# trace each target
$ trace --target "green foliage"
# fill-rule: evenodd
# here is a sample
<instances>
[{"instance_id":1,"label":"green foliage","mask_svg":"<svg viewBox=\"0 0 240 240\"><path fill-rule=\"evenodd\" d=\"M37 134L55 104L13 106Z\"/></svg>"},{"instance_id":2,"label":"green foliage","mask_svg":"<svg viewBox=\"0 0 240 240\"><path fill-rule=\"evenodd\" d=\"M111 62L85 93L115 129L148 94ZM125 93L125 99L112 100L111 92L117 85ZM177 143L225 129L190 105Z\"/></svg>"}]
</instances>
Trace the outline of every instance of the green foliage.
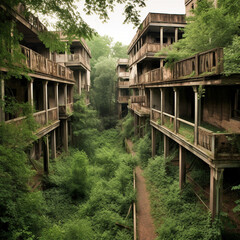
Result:
<instances>
[{"instance_id":1,"label":"green foliage","mask_svg":"<svg viewBox=\"0 0 240 240\"><path fill-rule=\"evenodd\" d=\"M140 163L142 167L146 167L148 163L148 160L151 156L151 141L150 134L148 131L142 139L141 137L137 145L137 156Z\"/></svg>"},{"instance_id":2,"label":"green foliage","mask_svg":"<svg viewBox=\"0 0 240 240\"><path fill-rule=\"evenodd\" d=\"M128 58L127 51L128 46L124 45L120 42L116 42L112 48L112 53L113 57L118 59L119 58Z\"/></svg>"},{"instance_id":3,"label":"green foliage","mask_svg":"<svg viewBox=\"0 0 240 240\"><path fill-rule=\"evenodd\" d=\"M0 213L1 211L0 220L0 239L32 239L40 234L41 230L46 223L46 219L42 215L46 209L45 203L43 198L41 192L35 193L29 192L28 181L33 175L34 173L28 163L28 157L26 152L29 146L36 138L33 134L33 132L37 126L33 118L31 110L31 106L24 104L18 106L22 108L27 116L19 125L13 124L6 124L3 122L0 123L0 186L1 191L0 196Z\"/></svg>"},{"instance_id":4,"label":"green foliage","mask_svg":"<svg viewBox=\"0 0 240 240\"><path fill-rule=\"evenodd\" d=\"M127 139L131 139L129 138L133 137L134 133L134 120L131 114L132 113L128 113L128 114L122 121L122 127L121 125L122 129L121 134L123 140L127 138Z\"/></svg>"},{"instance_id":5,"label":"green foliage","mask_svg":"<svg viewBox=\"0 0 240 240\"><path fill-rule=\"evenodd\" d=\"M227 5L223 0L221 4L220 3L218 8L213 7L213 2L206 0L198 1L197 8L193 10L194 16L192 16L187 19L188 23L184 29L184 34L183 39L179 40L179 42L173 44L173 49L165 49L158 54L167 55L166 62L167 60L167 67L171 66L173 62L190 56L198 52L202 52L213 48L220 47L225 47L231 45L235 35L240 33L239 28L239 17L236 18L238 10L232 11L234 5L240 5L238 0L231 1L231 4Z\"/></svg>"},{"instance_id":6,"label":"green foliage","mask_svg":"<svg viewBox=\"0 0 240 240\"><path fill-rule=\"evenodd\" d=\"M240 37L238 36L234 36L232 44L224 48L224 74L228 76L229 75L233 73L240 73Z\"/></svg>"},{"instance_id":7,"label":"green foliage","mask_svg":"<svg viewBox=\"0 0 240 240\"><path fill-rule=\"evenodd\" d=\"M85 101L84 95L80 96L76 95L74 104L73 123L74 145L76 147L81 150L84 150L90 157L94 152L94 148L95 150L94 143L94 139L97 134L98 136L98 131L100 123L100 122L97 117L96 111L86 106Z\"/></svg>"},{"instance_id":8,"label":"green foliage","mask_svg":"<svg viewBox=\"0 0 240 240\"><path fill-rule=\"evenodd\" d=\"M217 222L212 223L211 220L210 214L202 211L201 207L188 188L185 188L180 194L178 179L178 167L171 165L170 161L174 156L174 154L167 159L165 159L161 156L149 160L149 164L145 171L145 174L147 178L154 209L155 224L159 226L157 230L158 234L158 239L177 239L181 240L190 239L214 239L218 240L221 236L219 227Z\"/></svg>"}]
</instances>

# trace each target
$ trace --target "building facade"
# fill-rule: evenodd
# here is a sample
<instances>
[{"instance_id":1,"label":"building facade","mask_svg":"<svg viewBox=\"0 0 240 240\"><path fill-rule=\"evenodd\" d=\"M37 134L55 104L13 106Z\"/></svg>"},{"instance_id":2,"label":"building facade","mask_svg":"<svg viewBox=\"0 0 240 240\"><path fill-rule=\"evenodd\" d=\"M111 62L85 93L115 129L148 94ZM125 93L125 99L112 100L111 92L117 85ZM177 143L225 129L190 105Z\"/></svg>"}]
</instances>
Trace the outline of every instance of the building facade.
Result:
<instances>
[{"instance_id":1,"label":"building facade","mask_svg":"<svg viewBox=\"0 0 240 240\"><path fill-rule=\"evenodd\" d=\"M134 93L129 106L134 116L135 133L140 136L144 134L141 129L145 121L149 121L151 126L152 146L152 155L155 156L159 146L157 142L160 137L163 141L165 159L172 151L171 146L177 147L179 151L179 185L182 190L187 182L191 181L189 173L190 167L186 162L187 158L197 159L206 165L210 176L208 188L204 190L208 199L204 204L212 213L212 218L219 214L224 197L223 191L224 183L223 179L233 179L235 170L240 167L240 87L239 89L240 79L238 75L232 75L227 77L223 75L224 67L223 61L224 53L222 47L203 52L181 61L174 63L173 69L164 68L164 57L155 54L164 44L169 45L179 38L178 27L183 27L185 23L183 15L150 14L150 13L142 24L144 30L138 31L129 47L130 87ZM154 35L156 43L152 43ZM163 25L163 19L167 20Z\"/></svg>"},{"instance_id":2,"label":"building facade","mask_svg":"<svg viewBox=\"0 0 240 240\"><path fill-rule=\"evenodd\" d=\"M1 79L1 98L5 104L5 108L9 103L8 99L14 99L17 103L30 103L34 110L33 116L38 126L36 132L37 140L32 144L32 148L29 154L30 159L38 161L43 165L43 172L48 173L49 169L49 158L55 159L57 155L57 152L68 151L69 142L72 138L71 120L71 116L73 112L73 101L74 87L80 95L83 88L89 91L90 83L90 72L89 59L91 55L90 51L84 41L74 41L72 45L73 49L82 50L78 54L78 58L73 54L69 54L65 53L63 63L59 60L62 56L55 53L51 53L38 38L38 32L47 31L46 27L40 22L38 18L29 13L27 19L25 16L26 9L24 5L20 4L14 9L8 10L13 21L15 21L18 31L22 34L23 38L20 42L21 51L25 57L24 64L30 70L27 74L30 80L23 76L20 78L12 77L6 80ZM0 120L8 124L20 124L25 118L21 108L16 114L8 113L3 106L0 110ZM0 68L2 76L8 72L8 69Z\"/></svg>"},{"instance_id":3,"label":"building facade","mask_svg":"<svg viewBox=\"0 0 240 240\"><path fill-rule=\"evenodd\" d=\"M127 105L130 98L129 85L129 78L128 63L128 59L119 59L117 65L117 75L118 79L117 84L117 99L118 111L118 115L119 119L124 117L127 115L128 111Z\"/></svg>"}]
</instances>

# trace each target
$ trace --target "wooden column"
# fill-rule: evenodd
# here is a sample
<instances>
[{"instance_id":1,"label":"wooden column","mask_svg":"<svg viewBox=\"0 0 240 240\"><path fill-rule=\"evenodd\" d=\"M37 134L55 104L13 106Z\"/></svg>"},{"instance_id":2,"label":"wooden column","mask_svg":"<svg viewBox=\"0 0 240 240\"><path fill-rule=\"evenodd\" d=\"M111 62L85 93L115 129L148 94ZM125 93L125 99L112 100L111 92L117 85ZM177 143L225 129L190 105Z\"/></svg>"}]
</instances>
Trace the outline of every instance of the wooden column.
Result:
<instances>
[{"instance_id":1,"label":"wooden column","mask_svg":"<svg viewBox=\"0 0 240 240\"><path fill-rule=\"evenodd\" d=\"M164 158L167 158L169 155L169 139L165 134L164 136Z\"/></svg>"},{"instance_id":2,"label":"wooden column","mask_svg":"<svg viewBox=\"0 0 240 240\"><path fill-rule=\"evenodd\" d=\"M54 159L55 159L57 155L56 152L56 130L53 130L51 134L51 158Z\"/></svg>"},{"instance_id":3,"label":"wooden column","mask_svg":"<svg viewBox=\"0 0 240 240\"><path fill-rule=\"evenodd\" d=\"M57 108L57 119L59 119L59 95L58 97L59 93L58 95L58 89L59 83L55 83L54 88L55 100L55 104Z\"/></svg>"},{"instance_id":4,"label":"wooden column","mask_svg":"<svg viewBox=\"0 0 240 240\"><path fill-rule=\"evenodd\" d=\"M78 88L78 92L80 96L81 94L81 87L82 75L80 70L79 73L79 77Z\"/></svg>"},{"instance_id":5,"label":"wooden column","mask_svg":"<svg viewBox=\"0 0 240 240\"><path fill-rule=\"evenodd\" d=\"M160 47L162 50L163 44L163 38L164 32L163 31L163 27L160 27Z\"/></svg>"},{"instance_id":6,"label":"wooden column","mask_svg":"<svg viewBox=\"0 0 240 240\"><path fill-rule=\"evenodd\" d=\"M68 150L68 123L67 119L65 119L61 122L63 122L63 146L65 151L67 152Z\"/></svg>"},{"instance_id":7,"label":"wooden column","mask_svg":"<svg viewBox=\"0 0 240 240\"><path fill-rule=\"evenodd\" d=\"M186 151L180 144L179 147L179 186L181 190L182 190L186 182Z\"/></svg>"},{"instance_id":8,"label":"wooden column","mask_svg":"<svg viewBox=\"0 0 240 240\"><path fill-rule=\"evenodd\" d=\"M163 113L165 109L165 93L163 88L160 88L161 94L161 125L165 124L164 123Z\"/></svg>"},{"instance_id":9,"label":"wooden column","mask_svg":"<svg viewBox=\"0 0 240 240\"><path fill-rule=\"evenodd\" d=\"M48 84L48 81L44 81L43 84L43 99L45 114L46 118L45 122L47 125L48 121L48 110L47 112L48 108L48 86L47 88Z\"/></svg>"},{"instance_id":10,"label":"wooden column","mask_svg":"<svg viewBox=\"0 0 240 240\"><path fill-rule=\"evenodd\" d=\"M153 99L153 91L154 90L150 89L150 121L152 118L152 113Z\"/></svg>"},{"instance_id":11,"label":"wooden column","mask_svg":"<svg viewBox=\"0 0 240 240\"><path fill-rule=\"evenodd\" d=\"M178 88L174 88L174 129L175 133L178 133L178 123L177 118L179 118L179 90Z\"/></svg>"},{"instance_id":12,"label":"wooden column","mask_svg":"<svg viewBox=\"0 0 240 240\"><path fill-rule=\"evenodd\" d=\"M222 191L223 175L223 169L215 169L211 167L210 168L210 208L212 216L213 219L219 216L221 204L222 195Z\"/></svg>"},{"instance_id":13,"label":"wooden column","mask_svg":"<svg viewBox=\"0 0 240 240\"><path fill-rule=\"evenodd\" d=\"M175 28L175 42L179 41L178 40L178 28Z\"/></svg>"},{"instance_id":14,"label":"wooden column","mask_svg":"<svg viewBox=\"0 0 240 240\"><path fill-rule=\"evenodd\" d=\"M44 173L47 174L49 173L49 142L48 135L44 136L43 142L44 146L44 159L43 157L44 163Z\"/></svg>"},{"instance_id":15,"label":"wooden column","mask_svg":"<svg viewBox=\"0 0 240 240\"><path fill-rule=\"evenodd\" d=\"M152 128L151 134L152 144L152 157L155 157L156 153L156 129L154 127L150 127Z\"/></svg>"},{"instance_id":16,"label":"wooden column","mask_svg":"<svg viewBox=\"0 0 240 240\"><path fill-rule=\"evenodd\" d=\"M2 121L6 121L5 120L4 104L5 93L4 80L2 79L0 79L0 85L1 83L0 88L0 122Z\"/></svg>"},{"instance_id":17,"label":"wooden column","mask_svg":"<svg viewBox=\"0 0 240 240\"><path fill-rule=\"evenodd\" d=\"M34 104L33 99L33 79L31 79L28 83L28 102L31 104L32 108Z\"/></svg>"},{"instance_id":18,"label":"wooden column","mask_svg":"<svg viewBox=\"0 0 240 240\"><path fill-rule=\"evenodd\" d=\"M67 103L67 84L65 84L64 87L64 104L66 107Z\"/></svg>"},{"instance_id":19,"label":"wooden column","mask_svg":"<svg viewBox=\"0 0 240 240\"><path fill-rule=\"evenodd\" d=\"M198 143L198 128L200 124L200 118L201 106L200 102L201 104L201 99L198 99L198 90L197 86L195 86L193 87L194 93L194 100L195 106L194 123L194 144L197 145Z\"/></svg>"}]
</instances>

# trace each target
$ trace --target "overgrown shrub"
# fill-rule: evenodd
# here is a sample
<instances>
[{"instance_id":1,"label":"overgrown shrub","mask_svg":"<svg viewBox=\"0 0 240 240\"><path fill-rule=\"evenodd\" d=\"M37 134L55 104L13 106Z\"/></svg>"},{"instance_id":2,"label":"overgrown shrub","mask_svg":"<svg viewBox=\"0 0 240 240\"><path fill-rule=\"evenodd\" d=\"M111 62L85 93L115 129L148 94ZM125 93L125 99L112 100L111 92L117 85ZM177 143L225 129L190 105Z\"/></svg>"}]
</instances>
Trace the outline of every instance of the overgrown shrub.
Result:
<instances>
[{"instance_id":1,"label":"overgrown shrub","mask_svg":"<svg viewBox=\"0 0 240 240\"><path fill-rule=\"evenodd\" d=\"M142 167L146 167L148 163L148 160L151 156L151 141L149 131L144 137L140 139L137 145L137 153L138 159Z\"/></svg>"}]
</instances>

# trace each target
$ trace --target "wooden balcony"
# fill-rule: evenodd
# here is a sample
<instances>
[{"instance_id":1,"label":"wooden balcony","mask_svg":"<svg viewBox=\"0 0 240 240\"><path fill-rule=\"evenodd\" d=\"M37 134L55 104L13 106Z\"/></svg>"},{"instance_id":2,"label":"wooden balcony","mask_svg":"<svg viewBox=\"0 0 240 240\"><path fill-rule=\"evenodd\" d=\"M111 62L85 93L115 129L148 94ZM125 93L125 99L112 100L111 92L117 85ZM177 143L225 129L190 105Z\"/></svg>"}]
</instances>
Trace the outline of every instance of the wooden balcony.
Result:
<instances>
[{"instance_id":1,"label":"wooden balcony","mask_svg":"<svg viewBox=\"0 0 240 240\"><path fill-rule=\"evenodd\" d=\"M203 152L205 155L213 161L215 160L219 161L226 160L236 161L240 161L240 148L239 144L240 140L240 133L235 133L215 132L201 126L197 127L198 135L197 133L198 138L194 140L194 130L195 126L193 122L188 121L184 119L178 118L176 120L176 125L174 124L175 116L164 112L163 113L159 110L151 108L151 121L155 123L158 126L164 127L168 131L170 131L172 136L176 136L177 140L180 138L191 146L196 148Z\"/></svg>"},{"instance_id":2,"label":"wooden balcony","mask_svg":"<svg viewBox=\"0 0 240 240\"><path fill-rule=\"evenodd\" d=\"M204 76L217 74L221 74L222 73L224 69L223 64L223 48L216 48L208 51L197 54L196 55L186 59L174 63L172 74L172 79L176 80L177 79Z\"/></svg>"},{"instance_id":3,"label":"wooden balcony","mask_svg":"<svg viewBox=\"0 0 240 240\"><path fill-rule=\"evenodd\" d=\"M128 51L131 49L135 42L140 36L147 28L148 26L152 24L156 26L156 24L159 24L159 27L161 23L174 24L186 24L185 15L171 14L153 13L149 13L145 19L142 23L141 26L132 40L129 46Z\"/></svg>"},{"instance_id":4,"label":"wooden balcony","mask_svg":"<svg viewBox=\"0 0 240 240\"><path fill-rule=\"evenodd\" d=\"M138 81L133 83L129 85L141 84L145 84L168 81L174 81L178 80L196 78L208 76L221 74L224 70L223 61L223 48L217 48L201 53L197 54L194 56L180 61L175 63L172 70L164 67L153 70L139 76Z\"/></svg>"},{"instance_id":5,"label":"wooden balcony","mask_svg":"<svg viewBox=\"0 0 240 240\"><path fill-rule=\"evenodd\" d=\"M20 3L19 3L17 7L16 6L14 10L20 15L34 28L39 32L47 31L47 28L42 24L38 18L39 17L36 17L31 13L28 11L27 10L26 6L24 4Z\"/></svg>"},{"instance_id":6,"label":"wooden balcony","mask_svg":"<svg viewBox=\"0 0 240 240\"><path fill-rule=\"evenodd\" d=\"M118 96L118 102L121 103L128 103L129 98L131 97L128 96Z\"/></svg>"},{"instance_id":7,"label":"wooden balcony","mask_svg":"<svg viewBox=\"0 0 240 240\"><path fill-rule=\"evenodd\" d=\"M86 68L90 70L90 61L88 60L80 54L68 54L66 65L67 66L69 67L74 66L81 64L86 67Z\"/></svg>"},{"instance_id":8,"label":"wooden balcony","mask_svg":"<svg viewBox=\"0 0 240 240\"><path fill-rule=\"evenodd\" d=\"M128 109L129 108L135 112L138 116L142 117L149 116L150 114L150 109L147 107L143 106L139 103L131 103L131 101L128 105Z\"/></svg>"},{"instance_id":9,"label":"wooden balcony","mask_svg":"<svg viewBox=\"0 0 240 240\"><path fill-rule=\"evenodd\" d=\"M151 55L151 57L154 57L155 54L161 50L161 46L160 43L145 43L133 57L130 56L129 63L129 65L131 65L135 62L139 60L144 56L147 55ZM166 47L167 45L168 44L163 44L163 47Z\"/></svg>"},{"instance_id":10,"label":"wooden balcony","mask_svg":"<svg viewBox=\"0 0 240 240\"><path fill-rule=\"evenodd\" d=\"M131 96L130 100L131 98L131 103L145 103L146 99L146 97L144 96Z\"/></svg>"},{"instance_id":11,"label":"wooden balcony","mask_svg":"<svg viewBox=\"0 0 240 240\"><path fill-rule=\"evenodd\" d=\"M50 60L46 58L40 54L24 46L21 46L21 50L24 55L25 55L26 59L25 58L25 63L27 67L35 72L41 73L60 78L64 80L70 80L71 82L75 82L73 73L70 69Z\"/></svg>"},{"instance_id":12,"label":"wooden balcony","mask_svg":"<svg viewBox=\"0 0 240 240\"><path fill-rule=\"evenodd\" d=\"M118 87L121 88L129 88L129 81L118 81Z\"/></svg>"},{"instance_id":13,"label":"wooden balcony","mask_svg":"<svg viewBox=\"0 0 240 240\"><path fill-rule=\"evenodd\" d=\"M119 72L118 75L119 78L124 78L122 79L126 78L124 79L129 78L129 72Z\"/></svg>"},{"instance_id":14,"label":"wooden balcony","mask_svg":"<svg viewBox=\"0 0 240 240\"><path fill-rule=\"evenodd\" d=\"M73 103L69 103L65 105L60 105L59 108L59 117L62 118L66 118L72 115L73 111Z\"/></svg>"},{"instance_id":15,"label":"wooden balcony","mask_svg":"<svg viewBox=\"0 0 240 240\"><path fill-rule=\"evenodd\" d=\"M42 128L46 126L50 125L58 120L59 120L58 115L58 108L56 107L52 108L47 110L48 111L43 110L38 112L33 113L33 116L35 120L38 125L38 129ZM8 124L13 124L20 125L25 118L26 120L26 117L25 116L21 116L4 122Z\"/></svg>"}]
</instances>

